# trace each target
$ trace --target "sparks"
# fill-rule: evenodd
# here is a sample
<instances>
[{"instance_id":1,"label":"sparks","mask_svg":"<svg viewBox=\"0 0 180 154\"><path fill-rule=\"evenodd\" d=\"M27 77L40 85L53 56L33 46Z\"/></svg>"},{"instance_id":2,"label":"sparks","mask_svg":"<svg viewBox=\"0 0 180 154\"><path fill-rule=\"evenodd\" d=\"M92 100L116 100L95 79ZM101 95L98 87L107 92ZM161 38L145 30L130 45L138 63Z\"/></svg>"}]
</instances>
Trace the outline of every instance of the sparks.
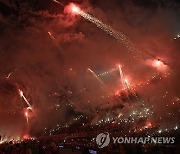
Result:
<instances>
[{"instance_id":1,"label":"sparks","mask_svg":"<svg viewBox=\"0 0 180 154\"><path fill-rule=\"evenodd\" d=\"M80 10L80 8L75 5L73 5L72 4L71 9L73 13L78 13Z\"/></svg>"},{"instance_id":2,"label":"sparks","mask_svg":"<svg viewBox=\"0 0 180 154\"><path fill-rule=\"evenodd\" d=\"M55 38L52 34L52 33L48 31L49 36L54 40L55 40Z\"/></svg>"},{"instance_id":3,"label":"sparks","mask_svg":"<svg viewBox=\"0 0 180 154\"><path fill-rule=\"evenodd\" d=\"M89 68L88 69L88 70L99 82L103 87L104 85L104 84L102 80L96 75L94 71Z\"/></svg>"},{"instance_id":4,"label":"sparks","mask_svg":"<svg viewBox=\"0 0 180 154\"><path fill-rule=\"evenodd\" d=\"M106 75L111 73L117 70L117 68L113 68L110 70L97 75L98 77Z\"/></svg>"},{"instance_id":5,"label":"sparks","mask_svg":"<svg viewBox=\"0 0 180 154\"><path fill-rule=\"evenodd\" d=\"M153 127L152 126L152 123L150 122L146 122L146 126L144 127L149 128Z\"/></svg>"},{"instance_id":6,"label":"sparks","mask_svg":"<svg viewBox=\"0 0 180 154\"><path fill-rule=\"evenodd\" d=\"M54 2L62 6L64 6L64 4L63 3L56 0L53 0Z\"/></svg>"},{"instance_id":7,"label":"sparks","mask_svg":"<svg viewBox=\"0 0 180 154\"><path fill-rule=\"evenodd\" d=\"M28 110L26 110L24 114L26 118L27 126L29 124L29 120L28 116L29 118Z\"/></svg>"},{"instance_id":8,"label":"sparks","mask_svg":"<svg viewBox=\"0 0 180 154\"><path fill-rule=\"evenodd\" d=\"M108 34L113 37L120 43L121 43L133 54L133 58L141 57L145 55L148 57L154 58L157 57L148 51L144 50L140 48L128 38L125 34L121 32L116 30L110 26L106 24L102 21L97 18L96 18L89 14L84 12L85 11L79 10L81 9L74 4L70 4L72 12L78 14L85 19L96 25L99 28ZM163 62L164 65L168 63L164 62Z\"/></svg>"},{"instance_id":9,"label":"sparks","mask_svg":"<svg viewBox=\"0 0 180 154\"><path fill-rule=\"evenodd\" d=\"M124 74L123 76L123 74L121 65L118 65L119 71L121 82L123 89L125 89Z\"/></svg>"},{"instance_id":10,"label":"sparks","mask_svg":"<svg viewBox=\"0 0 180 154\"><path fill-rule=\"evenodd\" d=\"M154 62L154 66L159 67L164 64L158 59L159 60L155 60Z\"/></svg>"},{"instance_id":11,"label":"sparks","mask_svg":"<svg viewBox=\"0 0 180 154\"><path fill-rule=\"evenodd\" d=\"M19 89L19 93L20 95L24 100L30 109L32 110L32 108L30 104L24 95L22 90Z\"/></svg>"},{"instance_id":12,"label":"sparks","mask_svg":"<svg viewBox=\"0 0 180 154\"><path fill-rule=\"evenodd\" d=\"M158 71L163 72L167 72L168 69L169 71L169 68L167 64L168 63L166 63L160 59L148 59L150 60L146 60L146 64L157 69Z\"/></svg>"}]
</instances>

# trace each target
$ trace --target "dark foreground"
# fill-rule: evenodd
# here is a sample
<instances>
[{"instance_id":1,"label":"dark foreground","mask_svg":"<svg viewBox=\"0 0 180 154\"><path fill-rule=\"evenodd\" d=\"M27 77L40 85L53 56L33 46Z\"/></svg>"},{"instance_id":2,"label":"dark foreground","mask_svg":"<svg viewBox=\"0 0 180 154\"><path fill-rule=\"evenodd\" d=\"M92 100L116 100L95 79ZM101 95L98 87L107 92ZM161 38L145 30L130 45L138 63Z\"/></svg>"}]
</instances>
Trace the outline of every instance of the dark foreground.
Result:
<instances>
[{"instance_id":1,"label":"dark foreground","mask_svg":"<svg viewBox=\"0 0 180 154\"><path fill-rule=\"evenodd\" d=\"M180 146L179 144L169 145L158 145L146 144L142 145L138 144L129 144L109 145L109 146L99 150L95 144L88 144L85 142L81 141L81 143L73 141L67 143L67 141L62 143L58 143L52 139L44 140L40 139L42 140L28 140L21 142L17 143L13 143L12 141L8 143L4 143L0 145L0 154L144 154L142 153L149 154L179 154L180 152Z\"/></svg>"}]
</instances>

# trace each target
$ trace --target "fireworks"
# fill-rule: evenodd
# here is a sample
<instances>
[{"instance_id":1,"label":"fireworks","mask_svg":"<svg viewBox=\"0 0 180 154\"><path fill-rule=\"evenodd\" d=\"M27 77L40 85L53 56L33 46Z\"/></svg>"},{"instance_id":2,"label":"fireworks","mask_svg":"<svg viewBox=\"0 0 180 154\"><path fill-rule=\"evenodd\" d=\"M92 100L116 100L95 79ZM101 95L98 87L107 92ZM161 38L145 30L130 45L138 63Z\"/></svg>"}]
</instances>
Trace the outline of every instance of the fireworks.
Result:
<instances>
[{"instance_id":1,"label":"fireworks","mask_svg":"<svg viewBox=\"0 0 180 154\"><path fill-rule=\"evenodd\" d=\"M80 8L75 5L72 4L71 9L73 13L78 13L80 10Z\"/></svg>"},{"instance_id":2,"label":"fireworks","mask_svg":"<svg viewBox=\"0 0 180 154\"><path fill-rule=\"evenodd\" d=\"M117 70L117 68L113 68L110 70L97 75L98 77L106 75L111 73Z\"/></svg>"},{"instance_id":3,"label":"fireworks","mask_svg":"<svg viewBox=\"0 0 180 154\"><path fill-rule=\"evenodd\" d=\"M125 89L125 85L124 78L121 66L122 65L118 65L119 71L121 82L123 89Z\"/></svg>"},{"instance_id":4,"label":"fireworks","mask_svg":"<svg viewBox=\"0 0 180 154\"><path fill-rule=\"evenodd\" d=\"M63 111L62 116L67 117L66 122L54 118L48 127L47 123L45 130L51 129L50 133L54 133L60 129L66 129L68 132L75 124L79 125L83 129L93 123L98 127L107 123L107 126L113 129L118 125L124 127L129 126L129 132L133 132L136 128L137 131L153 128L157 125L158 130L165 130L163 127L159 129L160 122L159 117L156 117L157 113L153 114L153 111L158 112L156 107L155 111L151 105L161 105L159 100L162 96L161 95L160 83L158 87L157 95L152 89L156 86L157 80L160 81L167 72L163 72L156 71L156 75L150 68L141 66L141 63L128 63L128 57L123 56L123 61L128 65L132 65L126 70L130 70L128 72L120 65L97 75L96 70L88 69L91 78L88 85L86 79L88 79L86 72L82 72L87 65L91 65L98 69L112 62L111 67L113 64L115 59L119 58L117 54L105 57L106 54L97 56L98 57L103 56L104 61L100 64L98 60L87 56L87 62L83 61L76 64L78 57L74 57L75 53L78 56L82 51L77 53L71 52L67 52L69 60L73 60L69 63L64 62L64 57L57 55L55 50L51 57L49 54L50 52L41 58L33 61L33 65L28 64L27 69L18 63L16 67L21 67L24 73L33 70L35 64L37 63L37 71L28 74L16 76L13 80L2 82L2 93L6 93L6 89L13 93L13 85L16 84L28 85L33 91L31 95L34 104L32 112L31 102L26 92L22 89L18 89L19 94L25 102L27 107L22 113L27 122L27 127L31 126L31 118L34 113L34 106L37 107L38 115L36 120L43 120L44 115L48 115L50 121L52 117L47 114L54 112L53 115L58 114ZM92 23L122 44L135 56L146 54L151 57L149 66L161 71L164 71L167 65L162 59L158 59L153 55L137 47L127 36L95 17L85 12L78 6L71 4L68 11L76 17L80 15L81 16ZM63 15L61 14L57 17L68 22L68 26L65 24L61 24L64 26L64 30L56 30L46 32L48 38L44 38L61 48L58 42L57 35L62 31L63 40L67 39L72 40L70 35L66 35L66 27L70 32L70 34L77 31L73 29L69 30L76 26L69 26L70 20L66 20L67 14ZM171 103L174 109L179 101L180 100L175 98ZM138 90L137 86L142 86L151 84L152 83L155 85L151 86L145 87L139 91L134 90ZM168 111L164 111L168 117L173 116L174 112L170 110ZM71 47L70 42L64 44L64 48L66 48L70 51ZM89 48L94 50L94 46L90 47L89 42L85 48L89 54ZM6 79L10 79L13 73L8 70L9 74L5 75ZM174 131L177 130L179 126L176 122L172 127ZM79 43L73 42L73 48L76 44L78 46L74 48L74 51L78 50ZM163 97L163 102L168 101L168 97L166 93ZM55 29L58 25L52 25L57 22L53 20L53 24L49 25ZM64 6L60 1L52 0L57 3ZM39 57L39 53L35 56L32 56L32 59ZM33 75L38 72L38 79ZM11 107L13 108L13 114L16 113L15 109L20 109ZM8 69L14 68L16 66L8 66ZM40 46L37 46L37 49L45 49ZM54 51L54 48L51 47L48 51ZM138 100L134 97L136 94L138 94ZM170 102L165 108L170 108ZM87 121L84 120L85 118L83 114L87 116ZM114 51L114 44L110 44ZM55 122L56 129L52 128ZM20 78L22 77L27 77L26 80ZM17 61L16 57L12 64ZM50 106L45 109L44 105ZM47 68L46 67L47 61L49 64ZM117 88L118 92L113 93ZM161 115L163 121L165 117ZM104 38L101 43L104 44ZM167 88L168 89L169 93L172 90ZM105 58L109 59L108 63ZM103 77L106 75L112 75L110 76ZM55 36L55 32L59 32ZM96 56L94 52L92 56ZM30 54L26 54L27 58ZM58 62L62 59L62 63ZM163 84L167 84L165 80ZM10 97L14 95L6 95ZM104 89L107 93L101 90ZM96 41L90 40L94 43ZM105 52L99 53L97 54L102 54ZM96 86L100 85L98 89ZM40 81L39 85L36 84ZM28 45L31 43L25 43ZM49 98L48 96L54 96ZM165 85L162 89L166 87Z\"/></svg>"},{"instance_id":5,"label":"fireworks","mask_svg":"<svg viewBox=\"0 0 180 154\"><path fill-rule=\"evenodd\" d=\"M32 108L28 107L24 110L24 115L26 118L27 125L29 125L29 118L32 112Z\"/></svg>"},{"instance_id":6,"label":"fireworks","mask_svg":"<svg viewBox=\"0 0 180 154\"><path fill-rule=\"evenodd\" d=\"M125 77L124 82L126 86L126 89L130 90L131 88L130 84L127 78L126 79Z\"/></svg>"},{"instance_id":7,"label":"fireworks","mask_svg":"<svg viewBox=\"0 0 180 154\"><path fill-rule=\"evenodd\" d=\"M49 33L48 31L49 36L54 40L55 40L55 38L50 31Z\"/></svg>"},{"instance_id":8,"label":"fireworks","mask_svg":"<svg viewBox=\"0 0 180 154\"><path fill-rule=\"evenodd\" d=\"M16 70L10 72L6 77L6 79L10 79L11 76L17 71L18 71L18 69L14 69Z\"/></svg>"},{"instance_id":9,"label":"fireworks","mask_svg":"<svg viewBox=\"0 0 180 154\"><path fill-rule=\"evenodd\" d=\"M28 120L29 115L27 109L24 114L25 114L26 119L27 123L28 126L29 123L29 118Z\"/></svg>"},{"instance_id":10,"label":"fireworks","mask_svg":"<svg viewBox=\"0 0 180 154\"><path fill-rule=\"evenodd\" d=\"M129 51L130 51L135 55L133 56L137 56L139 53L139 52L135 45L123 34L122 33L115 30L110 26L103 23L103 22L96 18L88 14L81 10L77 10L77 12L75 13L77 13L83 17L84 18L93 23L99 28L107 33L111 36L113 37L119 42L125 45Z\"/></svg>"},{"instance_id":11,"label":"fireworks","mask_svg":"<svg viewBox=\"0 0 180 154\"><path fill-rule=\"evenodd\" d=\"M28 134L24 134L23 136L24 137L22 138L26 140L30 138L30 135Z\"/></svg>"},{"instance_id":12,"label":"fireworks","mask_svg":"<svg viewBox=\"0 0 180 154\"><path fill-rule=\"evenodd\" d=\"M151 128L152 127L152 123L148 121L147 123L146 121L146 126L144 127L148 128Z\"/></svg>"},{"instance_id":13,"label":"fireworks","mask_svg":"<svg viewBox=\"0 0 180 154\"><path fill-rule=\"evenodd\" d=\"M175 40L179 39L180 38L180 34L177 34L176 37L172 38Z\"/></svg>"},{"instance_id":14,"label":"fireworks","mask_svg":"<svg viewBox=\"0 0 180 154\"><path fill-rule=\"evenodd\" d=\"M146 64L157 69L158 71L162 72L166 72L168 69L167 64L160 59L150 59L146 61Z\"/></svg>"},{"instance_id":15,"label":"fireworks","mask_svg":"<svg viewBox=\"0 0 180 154\"><path fill-rule=\"evenodd\" d=\"M130 91L131 90L134 96L137 98L136 92L135 91L131 86L127 78L124 78L124 77L121 65L118 65L120 77L122 86L123 86L123 90L126 90ZM127 94L128 100L129 98Z\"/></svg>"},{"instance_id":16,"label":"fireworks","mask_svg":"<svg viewBox=\"0 0 180 154\"><path fill-rule=\"evenodd\" d=\"M19 94L24 100L30 109L32 110L32 108L30 104L24 95L22 90L19 89Z\"/></svg>"},{"instance_id":17,"label":"fireworks","mask_svg":"<svg viewBox=\"0 0 180 154\"><path fill-rule=\"evenodd\" d=\"M56 39L52 34L52 33L48 31L48 34L53 41L55 45L59 48L59 50L63 55L63 50L56 40Z\"/></svg>"},{"instance_id":18,"label":"fireworks","mask_svg":"<svg viewBox=\"0 0 180 154\"><path fill-rule=\"evenodd\" d=\"M70 4L71 12L77 14L78 14L84 18L85 19L96 25L99 28L111 36L115 38L118 42L123 44L133 55L134 58L145 55L152 58L156 59L156 56L151 53L148 51L143 50L138 47L137 46L137 45L132 42L128 37L121 32L117 31L110 26L104 23L100 20L87 13L86 13L79 8L79 7L74 4ZM164 65L168 65L167 63L161 60L161 61Z\"/></svg>"},{"instance_id":19,"label":"fireworks","mask_svg":"<svg viewBox=\"0 0 180 154\"><path fill-rule=\"evenodd\" d=\"M6 78L7 79L9 79L12 74L12 72L10 72Z\"/></svg>"},{"instance_id":20,"label":"fireworks","mask_svg":"<svg viewBox=\"0 0 180 154\"><path fill-rule=\"evenodd\" d=\"M104 23L100 20L87 13L86 13L80 9L80 8L73 4L71 4L70 7L71 7L71 11L74 13L78 14L87 20L94 24L99 28L108 34L113 37L119 42L126 46L126 48L135 56L133 57L138 57L140 55L144 54L144 53L149 56L150 55L149 52L147 52L141 53L143 52L139 49L137 47L128 37L121 32L117 31L110 26ZM155 57L157 56L152 56Z\"/></svg>"},{"instance_id":21,"label":"fireworks","mask_svg":"<svg viewBox=\"0 0 180 154\"><path fill-rule=\"evenodd\" d=\"M160 60L156 60L154 63L155 66L159 67L162 63Z\"/></svg>"},{"instance_id":22,"label":"fireworks","mask_svg":"<svg viewBox=\"0 0 180 154\"><path fill-rule=\"evenodd\" d=\"M94 71L92 71L89 67L88 70L98 81L101 85L102 86L104 86L104 84L102 80L96 75Z\"/></svg>"},{"instance_id":23,"label":"fireworks","mask_svg":"<svg viewBox=\"0 0 180 154\"><path fill-rule=\"evenodd\" d=\"M54 2L64 7L64 4L63 3L56 0L53 0Z\"/></svg>"}]
</instances>

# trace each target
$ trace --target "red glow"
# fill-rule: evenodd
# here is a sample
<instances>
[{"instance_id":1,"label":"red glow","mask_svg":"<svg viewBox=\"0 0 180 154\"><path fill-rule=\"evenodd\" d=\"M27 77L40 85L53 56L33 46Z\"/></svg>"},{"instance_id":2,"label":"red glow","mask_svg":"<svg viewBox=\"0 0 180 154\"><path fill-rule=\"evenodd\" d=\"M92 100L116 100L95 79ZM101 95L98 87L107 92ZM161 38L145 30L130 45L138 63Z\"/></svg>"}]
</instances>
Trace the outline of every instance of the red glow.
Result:
<instances>
[{"instance_id":1,"label":"red glow","mask_svg":"<svg viewBox=\"0 0 180 154\"><path fill-rule=\"evenodd\" d=\"M119 96L120 95L120 91L116 91L115 94L117 96Z\"/></svg>"},{"instance_id":2,"label":"red glow","mask_svg":"<svg viewBox=\"0 0 180 154\"><path fill-rule=\"evenodd\" d=\"M26 112L24 113L27 118L29 116L28 111L24 111Z\"/></svg>"},{"instance_id":3,"label":"red glow","mask_svg":"<svg viewBox=\"0 0 180 154\"><path fill-rule=\"evenodd\" d=\"M121 64L116 64L115 66L119 68L123 67L122 66Z\"/></svg>"},{"instance_id":4,"label":"red glow","mask_svg":"<svg viewBox=\"0 0 180 154\"><path fill-rule=\"evenodd\" d=\"M72 4L71 9L73 13L78 13L80 11L79 7L75 6L77 5Z\"/></svg>"},{"instance_id":5,"label":"red glow","mask_svg":"<svg viewBox=\"0 0 180 154\"><path fill-rule=\"evenodd\" d=\"M152 127L152 123L150 122L146 122L146 126L147 128L151 128Z\"/></svg>"},{"instance_id":6,"label":"red glow","mask_svg":"<svg viewBox=\"0 0 180 154\"><path fill-rule=\"evenodd\" d=\"M20 90L18 90L21 97L23 96L23 91L19 89Z\"/></svg>"},{"instance_id":7,"label":"red glow","mask_svg":"<svg viewBox=\"0 0 180 154\"><path fill-rule=\"evenodd\" d=\"M129 84L129 82L127 78L124 79L124 80L126 84Z\"/></svg>"},{"instance_id":8,"label":"red glow","mask_svg":"<svg viewBox=\"0 0 180 154\"><path fill-rule=\"evenodd\" d=\"M65 8L64 11L64 12L69 14L74 15L78 14L80 10L80 7L77 5L73 3L68 4Z\"/></svg>"},{"instance_id":9,"label":"red glow","mask_svg":"<svg viewBox=\"0 0 180 154\"><path fill-rule=\"evenodd\" d=\"M30 135L28 134L24 134L23 137L23 139L29 139L30 137Z\"/></svg>"},{"instance_id":10,"label":"red glow","mask_svg":"<svg viewBox=\"0 0 180 154\"><path fill-rule=\"evenodd\" d=\"M163 65L163 63L159 60L155 60L154 62L154 66L157 67L159 67Z\"/></svg>"},{"instance_id":11,"label":"red glow","mask_svg":"<svg viewBox=\"0 0 180 154\"><path fill-rule=\"evenodd\" d=\"M146 64L157 69L159 71L163 72L167 71L168 68L167 65L165 65L163 61L159 59L152 59L154 60L150 59L146 61Z\"/></svg>"}]
</instances>

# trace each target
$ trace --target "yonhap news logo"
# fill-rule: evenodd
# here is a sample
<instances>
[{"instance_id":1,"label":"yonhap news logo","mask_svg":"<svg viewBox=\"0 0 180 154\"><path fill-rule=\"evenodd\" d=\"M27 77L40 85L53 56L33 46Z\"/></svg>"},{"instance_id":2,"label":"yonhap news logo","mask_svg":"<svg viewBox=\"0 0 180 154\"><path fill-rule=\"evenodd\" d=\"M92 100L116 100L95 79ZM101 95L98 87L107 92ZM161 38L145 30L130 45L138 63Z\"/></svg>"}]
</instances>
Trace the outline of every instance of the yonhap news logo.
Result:
<instances>
[{"instance_id":1,"label":"yonhap news logo","mask_svg":"<svg viewBox=\"0 0 180 154\"><path fill-rule=\"evenodd\" d=\"M108 132L103 133L99 134L96 138L96 142L99 148L103 148L109 145L110 141L110 137Z\"/></svg>"},{"instance_id":2,"label":"yonhap news logo","mask_svg":"<svg viewBox=\"0 0 180 154\"><path fill-rule=\"evenodd\" d=\"M159 137L161 136L155 137L151 136L143 137L114 137L110 138L110 136L108 132L104 132L106 133L100 133L96 138L96 142L99 148L103 148L109 145L109 144L111 140L113 144L118 144L116 143L121 144L174 144L175 142L175 137Z\"/></svg>"}]
</instances>

